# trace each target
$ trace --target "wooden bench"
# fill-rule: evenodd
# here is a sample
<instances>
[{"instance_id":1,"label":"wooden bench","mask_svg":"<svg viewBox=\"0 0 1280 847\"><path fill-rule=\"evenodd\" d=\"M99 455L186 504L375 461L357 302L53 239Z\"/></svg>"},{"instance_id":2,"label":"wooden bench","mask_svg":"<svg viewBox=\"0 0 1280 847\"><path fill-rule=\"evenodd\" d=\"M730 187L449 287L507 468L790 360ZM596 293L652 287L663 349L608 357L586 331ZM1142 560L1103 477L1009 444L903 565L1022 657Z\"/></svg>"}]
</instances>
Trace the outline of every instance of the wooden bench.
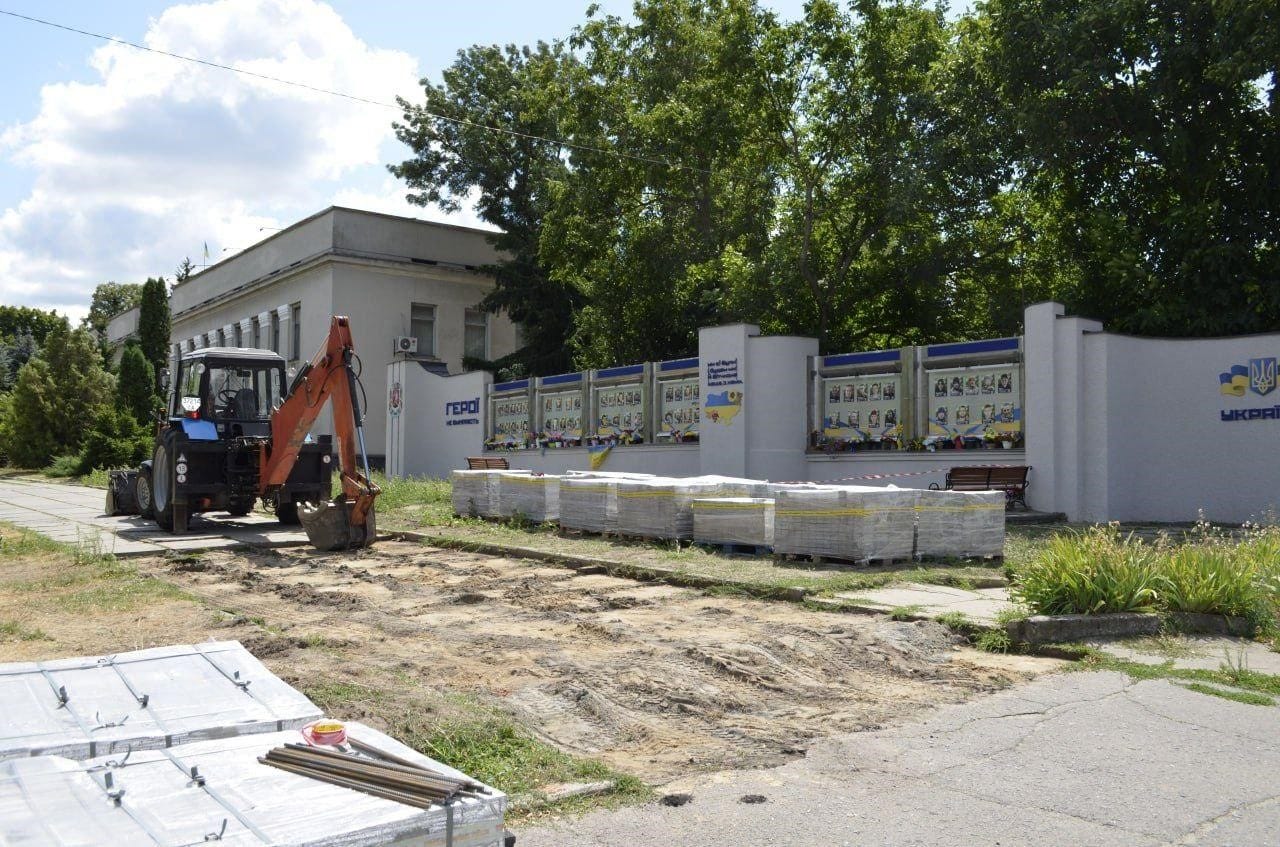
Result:
<instances>
[{"instance_id":1,"label":"wooden bench","mask_svg":"<svg viewBox=\"0 0 1280 847\"><path fill-rule=\"evenodd\" d=\"M508 460L504 457L490 457L482 456L480 457L467 457L468 469L477 470L506 470L510 469Z\"/></svg>"},{"instance_id":2,"label":"wooden bench","mask_svg":"<svg viewBox=\"0 0 1280 847\"><path fill-rule=\"evenodd\" d=\"M1025 511L1028 507L1024 496L1029 485L1028 477L1031 466L988 467L958 466L950 469L947 473L944 490L967 491L979 491L996 490L1003 491L1006 496L1006 508L1012 507L1015 503L1020 504ZM939 490L935 482L928 487L934 490Z\"/></svg>"}]
</instances>

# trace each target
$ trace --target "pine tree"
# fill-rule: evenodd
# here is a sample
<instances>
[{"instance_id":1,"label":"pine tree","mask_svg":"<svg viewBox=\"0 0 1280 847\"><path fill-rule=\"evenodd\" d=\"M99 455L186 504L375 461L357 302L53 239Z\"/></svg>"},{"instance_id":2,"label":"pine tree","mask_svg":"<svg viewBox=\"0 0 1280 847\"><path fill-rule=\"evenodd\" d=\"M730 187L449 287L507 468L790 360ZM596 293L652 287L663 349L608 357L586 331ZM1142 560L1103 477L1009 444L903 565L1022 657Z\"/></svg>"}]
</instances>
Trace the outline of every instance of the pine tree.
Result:
<instances>
[{"instance_id":1,"label":"pine tree","mask_svg":"<svg viewBox=\"0 0 1280 847\"><path fill-rule=\"evenodd\" d=\"M117 381L117 404L118 408L129 413L138 424L145 426L150 420L156 405L156 396L153 390L155 379L154 367L146 359L139 345L130 342L123 350Z\"/></svg>"},{"instance_id":2,"label":"pine tree","mask_svg":"<svg viewBox=\"0 0 1280 847\"><path fill-rule=\"evenodd\" d=\"M164 278L148 278L144 284L140 306L139 327L139 338L142 352L153 369L153 391L158 394L161 390L160 377L161 372L167 365L168 359L171 327L167 288Z\"/></svg>"}]
</instances>

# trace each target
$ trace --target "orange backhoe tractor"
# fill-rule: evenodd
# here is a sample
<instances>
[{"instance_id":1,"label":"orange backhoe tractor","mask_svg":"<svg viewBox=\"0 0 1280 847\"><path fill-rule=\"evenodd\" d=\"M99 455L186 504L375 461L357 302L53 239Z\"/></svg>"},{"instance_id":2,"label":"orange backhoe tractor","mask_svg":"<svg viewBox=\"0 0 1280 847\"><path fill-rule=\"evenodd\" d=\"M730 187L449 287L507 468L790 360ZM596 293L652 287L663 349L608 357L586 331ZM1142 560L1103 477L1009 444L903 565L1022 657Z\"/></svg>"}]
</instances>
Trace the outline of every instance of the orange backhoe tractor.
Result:
<instances>
[{"instance_id":1,"label":"orange backhoe tractor","mask_svg":"<svg viewBox=\"0 0 1280 847\"><path fill-rule=\"evenodd\" d=\"M107 497L107 514L142 514L169 532L184 533L194 513L222 511L235 515L246 515L260 498L283 523L302 523L312 544L324 551L368 546L375 538L374 502L380 490L371 482L363 432L359 374L348 318L333 316L325 343L310 362L300 368L285 393L285 360L267 349L207 348L182 355L155 441L152 459L135 471L112 471ZM332 437L308 434L326 403L331 403L341 492L332 498Z\"/></svg>"}]
</instances>

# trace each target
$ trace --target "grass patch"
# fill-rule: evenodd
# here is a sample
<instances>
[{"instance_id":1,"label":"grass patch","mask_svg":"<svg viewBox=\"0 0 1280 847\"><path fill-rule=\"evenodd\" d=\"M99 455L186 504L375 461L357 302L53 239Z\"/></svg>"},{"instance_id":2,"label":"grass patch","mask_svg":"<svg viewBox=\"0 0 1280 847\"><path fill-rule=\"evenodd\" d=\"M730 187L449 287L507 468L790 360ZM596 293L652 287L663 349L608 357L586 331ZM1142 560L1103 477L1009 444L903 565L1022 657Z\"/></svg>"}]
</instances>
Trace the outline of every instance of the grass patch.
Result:
<instances>
[{"instance_id":1,"label":"grass patch","mask_svg":"<svg viewBox=\"0 0 1280 847\"><path fill-rule=\"evenodd\" d=\"M1270 697L1252 692L1223 689L1197 682L1183 684L1183 688L1201 693L1251 705L1268 706L1275 706L1275 700Z\"/></svg>"},{"instance_id":2,"label":"grass patch","mask_svg":"<svg viewBox=\"0 0 1280 847\"><path fill-rule=\"evenodd\" d=\"M974 641L975 647L981 651L996 653L1008 653L1013 647L1013 641L1005 629L1000 628L985 629L978 633Z\"/></svg>"},{"instance_id":3,"label":"grass patch","mask_svg":"<svg viewBox=\"0 0 1280 847\"><path fill-rule=\"evenodd\" d=\"M29 628L15 620L0 621L0 639L22 641L51 640L49 636L38 628Z\"/></svg>"},{"instance_id":4,"label":"grass patch","mask_svg":"<svg viewBox=\"0 0 1280 847\"><path fill-rule=\"evenodd\" d=\"M517 821L553 809L559 813L647 800L651 792L639 779L616 771L600 761L571 755L541 741L519 728L507 714L467 694L437 692L422 688L411 678L399 679L395 690L339 680L302 683L301 690L327 713L337 715L373 715L387 723L389 733L414 749L512 795L512 819ZM615 789L606 795L547 803L537 791L558 783L605 781L614 781Z\"/></svg>"},{"instance_id":5,"label":"grass patch","mask_svg":"<svg viewBox=\"0 0 1280 847\"><path fill-rule=\"evenodd\" d=\"M919 615L923 607L917 604L898 606L889 610L888 616L891 620L898 621L907 621L912 620Z\"/></svg>"},{"instance_id":6,"label":"grass patch","mask_svg":"<svg viewBox=\"0 0 1280 847\"><path fill-rule=\"evenodd\" d=\"M1237 664L1225 663L1217 670L1197 668L1177 668L1171 660L1160 664L1147 664L1120 659L1104 653L1094 652L1082 658L1082 666L1094 670L1111 670L1124 673L1134 680L1150 680L1163 679L1214 684L1242 689L1265 695L1280 696L1280 676L1257 672Z\"/></svg>"},{"instance_id":7,"label":"grass patch","mask_svg":"<svg viewBox=\"0 0 1280 847\"><path fill-rule=\"evenodd\" d=\"M1163 532L1148 540L1134 534L1122 536L1115 525L1065 533L1047 539L1023 560L1010 566L1014 578L1013 595L1036 614L1092 614L1116 612L1149 612L1213 614L1247 618L1266 634L1274 635L1280 620L1280 526L1248 526L1233 535L1201 523L1180 539Z\"/></svg>"}]
</instances>

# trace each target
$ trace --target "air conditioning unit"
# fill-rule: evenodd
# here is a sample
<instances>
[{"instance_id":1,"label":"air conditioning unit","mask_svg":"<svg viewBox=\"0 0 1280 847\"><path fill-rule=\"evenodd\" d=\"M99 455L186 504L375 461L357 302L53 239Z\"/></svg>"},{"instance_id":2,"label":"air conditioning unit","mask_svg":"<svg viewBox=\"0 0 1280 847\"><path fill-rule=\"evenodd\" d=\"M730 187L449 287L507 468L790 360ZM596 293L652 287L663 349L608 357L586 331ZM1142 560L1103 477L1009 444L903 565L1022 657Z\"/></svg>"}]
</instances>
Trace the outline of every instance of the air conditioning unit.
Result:
<instances>
[{"instance_id":1,"label":"air conditioning unit","mask_svg":"<svg viewBox=\"0 0 1280 847\"><path fill-rule=\"evenodd\" d=\"M399 354L416 354L418 351L418 338L409 336L399 336L394 338L393 348L393 352Z\"/></svg>"}]
</instances>

